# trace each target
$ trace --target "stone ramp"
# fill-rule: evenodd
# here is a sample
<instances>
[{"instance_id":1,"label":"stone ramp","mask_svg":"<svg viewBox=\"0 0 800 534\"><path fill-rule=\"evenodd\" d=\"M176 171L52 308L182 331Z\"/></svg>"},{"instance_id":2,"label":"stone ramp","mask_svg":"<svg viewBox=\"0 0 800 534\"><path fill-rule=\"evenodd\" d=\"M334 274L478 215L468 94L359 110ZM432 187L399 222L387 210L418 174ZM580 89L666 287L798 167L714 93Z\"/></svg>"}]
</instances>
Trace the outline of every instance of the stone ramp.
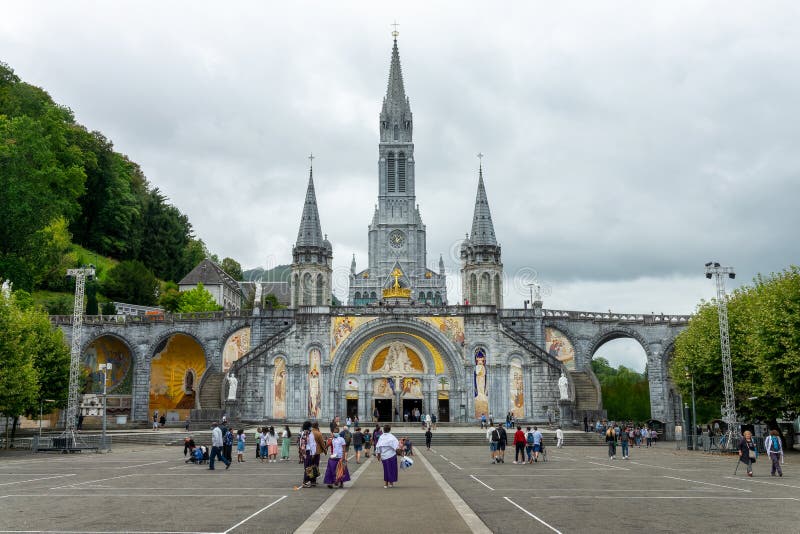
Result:
<instances>
[{"instance_id":1,"label":"stone ramp","mask_svg":"<svg viewBox=\"0 0 800 534\"><path fill-rule=\"evenodd\" d=\"M326 491L331 493L342 492L341 498L336 502L327 501L320 509L315 520L314 516L295 532L301 533L350 534L354 532L373 532L378 525L395 530L383 522L392 517L402 517L402 532L425 532L470 533L484 530L471 528L439 485L421 458L417 453L414 457L415 463L411 469L399 471L399 479L394 488L383 489L383 471L381 462L371 458L355 482L345 483L346 490L328 489L322 482L317 489L304 491ZM352 476L361 466L351 460L349 466ZM330 510L326 516L324 510Z\"/></svg>"}]
</instances>

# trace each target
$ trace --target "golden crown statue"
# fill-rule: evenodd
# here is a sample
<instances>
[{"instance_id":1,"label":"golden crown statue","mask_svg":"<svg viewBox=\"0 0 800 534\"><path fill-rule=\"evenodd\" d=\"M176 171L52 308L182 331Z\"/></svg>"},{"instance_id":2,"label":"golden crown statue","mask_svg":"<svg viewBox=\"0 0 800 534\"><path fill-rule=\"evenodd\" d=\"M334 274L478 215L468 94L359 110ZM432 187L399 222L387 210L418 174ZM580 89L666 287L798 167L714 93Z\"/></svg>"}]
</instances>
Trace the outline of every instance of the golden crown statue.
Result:
<instances>
[{"instance_id":1,"label":"golden crown statue","mask_svg":"<svg viewBox=\"0 0 800 534\"><path fill-rule=\"evenodd\" d=\"M402 275L402 272L396 267L391 274L394 279L394 285L390 288L384 289L382 293L384 298L402 298L409 299L411 296L412 290L408 288L402 288L399 283L399 279Z\"/></svg>"}]
</instances>

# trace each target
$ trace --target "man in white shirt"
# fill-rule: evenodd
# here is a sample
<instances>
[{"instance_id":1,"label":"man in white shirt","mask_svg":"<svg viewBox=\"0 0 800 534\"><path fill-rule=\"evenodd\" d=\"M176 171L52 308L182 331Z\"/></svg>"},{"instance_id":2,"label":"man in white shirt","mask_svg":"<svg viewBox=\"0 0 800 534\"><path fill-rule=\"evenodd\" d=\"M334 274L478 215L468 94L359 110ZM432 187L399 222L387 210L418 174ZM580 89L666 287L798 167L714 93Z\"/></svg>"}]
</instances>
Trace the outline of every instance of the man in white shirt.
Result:
<instances>
[{"instance_id":1,"label":"man in white shirt","mask_svg":"<svg viewBox=\"0 0 800 534\"><path fill-rule=\"evenodd\" d=\"M562 448L563 446L564 437L564 433L561 427L562 426L559 426L556 431L557 444L557 448Z\"/></svg>"},{"instance_id":2,"label":"man in white shirt","mask_svg":"<svg viewBox=\"0 0 800 534\"><path fill-rule=\"evenodd\" d=\"M212 425L212 445L211 452L209 456L209 470L215 470L215 459L219 459L226 464L226 470L230 467L231 463L230 459L226 459L221 453L223 445L223 438L221 430L215 421Z\"/></svg>"}]
</instances>

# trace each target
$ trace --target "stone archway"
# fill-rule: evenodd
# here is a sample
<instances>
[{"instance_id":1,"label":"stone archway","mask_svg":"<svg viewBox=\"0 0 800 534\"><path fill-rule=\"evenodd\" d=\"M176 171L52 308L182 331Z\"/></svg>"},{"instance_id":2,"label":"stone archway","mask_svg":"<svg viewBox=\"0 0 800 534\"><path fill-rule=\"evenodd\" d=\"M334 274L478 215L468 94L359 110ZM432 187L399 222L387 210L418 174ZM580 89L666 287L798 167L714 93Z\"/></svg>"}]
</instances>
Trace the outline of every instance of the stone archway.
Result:
<instances>
[{"instance_id":1,"label":"stone archway","mask_svg":"<svg viewBox=\"0 0 800 534\"><path fill-rule=\"evenodd\" d=\"M105 385L108 396L106 400L109 416L126 416L132 420L134 415L134 400L137 380L135 375L140 371L132 345L122 336L112 333L102 333L93 337L84 343L81 352L81 364L86 374L86 381L80 389L85 403L97 402L97 396L102 394L104 390L103 383L105 375L99 371L99 364L111 364L112 370L108 373L108 377Z\"/></svg>"},{"instance_id":2,"label":"stone archway","mask_svg":"<svg viewBox=\"0 0 800 534\"><path fill-rule=\"evenodd\" d=\"M348 406L353 406L357 394L359 419L372 420L377 400L391 400L391 417L395 418L394 409L402 419L404 402L409 411L416 407L423 413L437 413L440 400L439 379L444 376L449 385L463 384L464 366L459 349L442 334L427 323L413 318L377 318L356 328L338 347L331 368L331 382L334 414L342 415ZM397 353L400 344L409 356L410 367L393 369L386 359L393 344ZM463 403L462 392L453 387L448 389L446 403ZM345 381L349 378L358 382L358 391L345 391Z\"/></svg>"},{"instance_id":3,"label":"stone archway","mask_svg":"<svg viewBox=\"0 0 800 534\"><path fill-rule=\"evenodd\" d=\"M182 332L172 332L161 339L154 347L150 359L150 381L148 411L152 412L157 410L168 418L185 419L198 403L198 389L207 368L207 354L202 344L192 335ZM196 389L186 392L186 384L190 384ZM187 378L191 373L192 379Z\"/></svg>"}]
</instances>

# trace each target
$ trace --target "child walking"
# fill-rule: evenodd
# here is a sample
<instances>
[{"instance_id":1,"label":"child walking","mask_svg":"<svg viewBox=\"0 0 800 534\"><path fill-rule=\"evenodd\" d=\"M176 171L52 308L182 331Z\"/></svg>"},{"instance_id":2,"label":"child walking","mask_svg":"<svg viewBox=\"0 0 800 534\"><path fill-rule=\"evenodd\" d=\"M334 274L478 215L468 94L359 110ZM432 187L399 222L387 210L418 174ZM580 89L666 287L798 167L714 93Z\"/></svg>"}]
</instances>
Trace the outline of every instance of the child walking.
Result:
<instances>
[{"instance_id":1,"label":"child walking","mask_svg":"<svg viewBox=\"0 0 800 534\"><path fill-rule=\"evenodd\" d=\"M237 433L237 462L241 462L241 463L245 462L244 458L245 448L245 434L243 429L239 429Z\"/></svg>"}]
</instances>

